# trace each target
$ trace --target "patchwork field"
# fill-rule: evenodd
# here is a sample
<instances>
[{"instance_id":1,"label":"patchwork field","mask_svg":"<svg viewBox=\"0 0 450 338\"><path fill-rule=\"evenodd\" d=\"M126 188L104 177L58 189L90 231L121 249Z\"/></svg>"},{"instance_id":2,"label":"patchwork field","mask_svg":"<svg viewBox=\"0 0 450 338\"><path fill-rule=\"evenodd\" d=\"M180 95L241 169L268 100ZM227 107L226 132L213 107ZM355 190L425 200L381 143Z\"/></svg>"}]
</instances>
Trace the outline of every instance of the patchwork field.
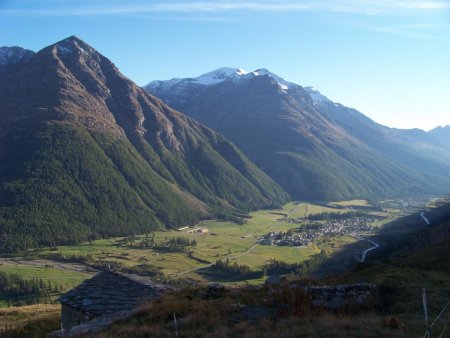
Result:
<instances>
[{"instance_id":1,"label":"patchwork field","mask_svg":"<svg viewBox=\"0 0 450 338\"><path fill-rule=\"evenodd\" d=\"M300 202L292 202L285 205L282 210L287 213L287 218L292 219L301 218L305 218L309 216L327 212L343 213L352 211L349 209L338 209L334 207L333 208L334 204L329 204L329 206L326 206L308 203Z\"/></svg>"},{"instance_id":2,"label":"patchwork field","mask_svg":"<svg viewBox=\"0 0 450 338\"><path fill-rule=\"evenodd\" d=\"M303 262L324 250L328 255L335 255L350 245L362 250L367 248L367 243L359 241L355 236L339 236L323 238L310 241L307 245L297 246L264 245L257 243L261 238L271 232L285 232L298 229L301 225L311 223L306 217L323 213L348 213L358 206L371 207L367 201L356 200L354 201L336 202L324 205L301 202L291 202L276 210L263 210L252 212L244 224L240 225L232 222L209 220L202 221L193 228L188 227L177 230L160 231L145 235L96 240L88 243L29 251L17 257L0 258L0 271L16 274L26 279L40 278L52 284L61 285L64 291L77 285L94 274L95 270L109 265L116 268L147 273L149 269L170 279L187 279L204 282L220 282L226 284L260 283L264 279L260 276L244 279L223 278L205 273L217 260L227 260L232 264L246 265L253 271L260 271L272 258L290 264ZM165 247L169 241L178 239L196 243L177 252L169 250ZM386 218L375 223L380 226L394 217L390 210L379 211L367 210L368 215L377 214ZM151 239L152 245L146 245Z\"/></svg>"},{"instance_id":3,"label":"patchwork field","mask_svg":"<svg viewBox=\"0 0 450 338\"><path fill-rule=\"evenodd\" d=\"M44 280L45 282L49 282L53 285L62 286L62 290L68 290L79 284L84 280L91 277L93 273L74 271L70 271L56 268L50 265L44 266L29 265L23 261L16 263L9 260L6 262L0 260L0 271L12 274L16 274L26 279L31 279L35 278Z\"/></svg>"}]
</instances>

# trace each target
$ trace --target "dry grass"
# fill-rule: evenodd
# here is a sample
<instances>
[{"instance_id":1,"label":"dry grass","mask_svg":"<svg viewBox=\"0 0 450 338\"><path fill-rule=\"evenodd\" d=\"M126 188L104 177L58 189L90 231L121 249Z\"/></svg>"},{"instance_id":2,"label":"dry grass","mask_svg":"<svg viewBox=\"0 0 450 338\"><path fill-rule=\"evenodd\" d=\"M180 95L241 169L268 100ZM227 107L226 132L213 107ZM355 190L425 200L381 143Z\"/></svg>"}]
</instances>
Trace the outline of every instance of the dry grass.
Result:
<instances>
[{"instance_id":1,"label":"dry grass","mask_svg":"<svg viewBox=\"0 0 450 338\"><path fill-rule=\"evenodd\" d=\"M2 332L1 337L41 337L47 332L51 331L58 328L60 322L61 304L39 304L25 306L4 308L0 309L0 332Z\"/></svg>"},{"instance_id":2,"label":"dry grass","mask_svg":"<svg viewBox=\"0 0 450 338\"><path fill-rule=\"evenodd\" d=\"M366 311L354 309L350 312L332 313L311 310L309 297L299 289L292 289L285 287L271 291L266 289L233 291L205 296L199 288L185 290L175 295L169 295L160 300L142 308L139 314L130 320L117 323L105 331L95 336L104 338L113 336L118 337L175 337L176 329L179 337L244 337L248 338L273 337L302 337L319 338L340 337L344 338L395 337L415 337L414 330L392 328L384 324L383 316L372 311ZM252 310L248 312L242 311L244 305ZM175 327L174 313L178 319ZM253 311L254 315L248 314Z\"/></svg>"},{"instance_id":3,"label":"dry grass","mask_svg":"<svg viewBox=\"0 0 450 338\"><path fill-rule=\"evenodd\" d=\"M329 204L344 206L370 206L370 204L367 200L363 200L359 199L361 200L355 200L343 201L333 202Z\"/></svg>"}]
</instances>

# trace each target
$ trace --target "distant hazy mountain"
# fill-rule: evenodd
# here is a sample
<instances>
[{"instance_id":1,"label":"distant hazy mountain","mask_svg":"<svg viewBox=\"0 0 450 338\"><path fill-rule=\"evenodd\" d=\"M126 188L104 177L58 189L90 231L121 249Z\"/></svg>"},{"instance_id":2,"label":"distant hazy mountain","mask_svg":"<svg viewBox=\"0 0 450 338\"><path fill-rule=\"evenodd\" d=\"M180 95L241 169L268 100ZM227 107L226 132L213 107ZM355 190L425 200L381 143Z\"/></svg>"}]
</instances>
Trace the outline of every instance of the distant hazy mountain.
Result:
<instances>
[{"instance_id":1,"label":"distant hazy mountain","mask_svg":"<svg viewBox=\"0 0 450 338\"><path fill-rule=\"evenodd\" d=\"M0 252L37 246L79 242L92 237L142 233L156 228L186 225L208 215L213 216L227 210L247 210L278 205L287 199L287 194L243 155L233 144L217 133L167 106L123 76L110 61L84 42L73 36L15 62L9 62L0 79Z\"/></svg>"},{"instance_id":2,"label":"distant hazy mountain","mask_svg":"<svg viewBox=\"0 0 450 338\"><path fill-rule=\"evenodd\" d=\"M444 144L450 147L450 125L449 125L442 127L443 126L439 126L428 132L430 134Z\"/></svg>"},{"instance_id":3,"label":"distant hazy mountain","mask_svg":"<svg viewBox=\"0 0 450 338\"><path fill-rule=\"evenodd\" d=\"M243 150L245 154L294 197L300 199L327 200L361 197L366 198L421 193L449 192L450 149L423 131L391 129L376 123L357 111L333 102L312 87L305 87L286 81L265 69L261 69L251 72L233 68L221 68L195 78L178 79L151 82L144 88L175 108L225 135Z\"/></svg>"}]
</instances>

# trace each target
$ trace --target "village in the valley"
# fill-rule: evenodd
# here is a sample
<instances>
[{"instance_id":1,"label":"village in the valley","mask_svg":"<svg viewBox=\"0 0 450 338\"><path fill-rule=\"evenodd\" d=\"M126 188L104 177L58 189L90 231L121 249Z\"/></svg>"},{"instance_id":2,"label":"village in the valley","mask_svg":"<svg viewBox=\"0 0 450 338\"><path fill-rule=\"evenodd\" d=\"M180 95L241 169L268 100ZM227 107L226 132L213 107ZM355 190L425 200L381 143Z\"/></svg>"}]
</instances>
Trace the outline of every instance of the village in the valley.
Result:
<instances>
[{"instance_id":1,"label":"village in the valley","mask_svg":"<svg viewBox=\"0 0 450 338\"><path fill-rule=\"evenodd\" d=\"M355 237L361 237L361 232L371 230L371 226L369 224L377 221L381 218L373 216L357 216L359 217L345 218L331 218L321 222L318 221L302 225L298 228L285 232L270 232L261 238L258 243L262 245L295 246L305 246L315 239L318 238L349 235ZM294 223L291 219L287 221Z\"/></svg>"}]
</instances>

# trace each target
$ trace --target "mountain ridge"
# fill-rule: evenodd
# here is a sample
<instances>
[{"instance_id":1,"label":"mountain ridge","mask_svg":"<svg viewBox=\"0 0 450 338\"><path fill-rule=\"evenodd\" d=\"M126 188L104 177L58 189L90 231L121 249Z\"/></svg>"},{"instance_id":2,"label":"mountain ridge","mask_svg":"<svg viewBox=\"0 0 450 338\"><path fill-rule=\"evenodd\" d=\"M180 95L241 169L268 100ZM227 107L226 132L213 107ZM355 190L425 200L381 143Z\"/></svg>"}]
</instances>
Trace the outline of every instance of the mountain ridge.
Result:
<instances>
[{"instance_id":1,"label":"mountain ridge","mask_svg":"<svg viewBox=\"0 0 450 338\"><path fill-rule=\"evenodd\" d=\"M180 226L193 223L207 216L217 216L235 210L247 210L278 205L287 199L287 194L243 155L236 147L221 135L167 106L123 76L114 64L80 39L73 36L42 49L26 60L6 69L0 81L0 120L3 124L0 128L0 223L1 251L8 251L44 245L75 243L92 238L143 233L155 228Z\"/></svg>"},{"instance_id":2,"label":"mountain ridge","mask_svg":"<svg viewBox=\"0 0 450 338\"><path fill-rule=\"evenodd\" d=\"M144 88L182 112L220 132L233 141L253 161L295 198L318 200L383 197L406 194L447 192L440 184L449 185L447 159L450 159L450 149L423 133L424 140L420 141L412 137L409 132L392 130L377 123L355 110L333 102L312 87L304 87L287 81L266 70L262 74L245 78L246 74L240 75L237 82L233 77L208 85L200 85L187 79L176 82L152 82Z\"/></svg>"},{"instance_id":3,"label":"mountain ridge","mask_svg":"<svg viewBox=\"0 0 450 338\"><path fill-rule=\"evenodd\" d=\"M450 125L445 125L447 126L439 126L429 131L428 134L432 135L434 137L444 144L450 146Z\"/></svg>"}]
</instances>

